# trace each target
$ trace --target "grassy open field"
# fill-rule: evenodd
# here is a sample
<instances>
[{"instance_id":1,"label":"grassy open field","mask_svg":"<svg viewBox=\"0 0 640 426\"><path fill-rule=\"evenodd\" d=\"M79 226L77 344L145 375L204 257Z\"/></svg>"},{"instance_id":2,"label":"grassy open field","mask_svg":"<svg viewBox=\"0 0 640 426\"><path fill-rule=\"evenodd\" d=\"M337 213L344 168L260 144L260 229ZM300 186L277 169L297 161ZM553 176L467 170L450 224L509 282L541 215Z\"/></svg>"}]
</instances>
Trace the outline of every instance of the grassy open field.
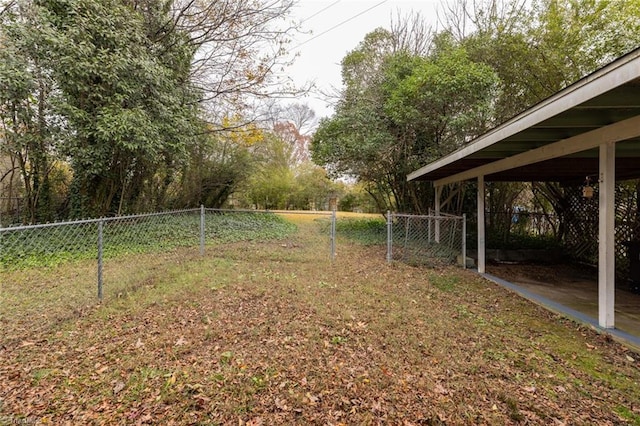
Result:
<instances>
[{"instance_id":1,"label":"grassy open field","mask_svg":"<svg viewBox=\"0 0 640 426\"><path fill-rule=\"evenodd\" d=\"M94 267L90 260L0 273L0 424L175 424L268 425L279 424L358 425L362 424L437 425L477 424L640 425L640 355L585 328L558 317L465 270L431 269L385 263L384 246L358 244L339 236L336 261L330 262L326 215L321 218L300 214L285 214L298 231L278 240L239 242L208 246L204 257L194 248L176 247L161 253L138 253L111 259L105 266L108 286L103 304L76 292L87 291L94 296Z\"/></svg>"}]
</instances>

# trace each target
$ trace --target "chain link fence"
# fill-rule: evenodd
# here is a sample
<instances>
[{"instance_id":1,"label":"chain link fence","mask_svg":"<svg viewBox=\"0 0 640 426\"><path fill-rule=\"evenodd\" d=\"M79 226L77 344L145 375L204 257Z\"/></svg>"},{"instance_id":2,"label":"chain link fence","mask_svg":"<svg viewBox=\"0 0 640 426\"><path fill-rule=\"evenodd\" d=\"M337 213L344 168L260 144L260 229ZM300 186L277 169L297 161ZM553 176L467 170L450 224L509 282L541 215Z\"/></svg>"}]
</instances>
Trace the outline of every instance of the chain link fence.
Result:
<instances>
[{"instance_id":1,"label":"chain link fence","mask_svg":"<svg viewBox=\"0 0 640 426\"><path fill-rule=\"evenodd\" d=\"M181 247L199 247L200 254L204 254L205 242L228 243L240 241L284 238L295 229L294 225L271 212L247 210L224 210L200 208L176 211L35 225L0 228L0 272L50 267L73 261L95 261L96 270L97 296L103 298L103 266L107 260L120 256L128 256L145 253L160 253Z\"/></svg>"},{"instance_id":2,"label":"chain link fence","mask_svg":"<svg viewBox=\"0 0 640 426\"><path fill-rule=\"evenodd\" d=\"M398 260L410 264L432 266L447 265L457 263L466 268L466 216L441 215L415 215L387 213L387 261Z\"/></svg>"}]
</instances>

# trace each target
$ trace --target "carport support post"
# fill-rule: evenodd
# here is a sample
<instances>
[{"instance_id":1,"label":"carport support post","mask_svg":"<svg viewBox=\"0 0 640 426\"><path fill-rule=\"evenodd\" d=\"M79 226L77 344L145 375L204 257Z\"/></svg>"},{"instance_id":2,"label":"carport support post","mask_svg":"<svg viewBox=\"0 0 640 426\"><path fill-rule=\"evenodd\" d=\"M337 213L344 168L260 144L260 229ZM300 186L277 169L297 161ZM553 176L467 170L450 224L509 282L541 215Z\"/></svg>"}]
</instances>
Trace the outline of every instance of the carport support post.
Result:
<instances>
[{"instance_id":1,"label":"carport support post","mask_svg":"<svg viewBox=\"0 0 640 426\"><path fill-rule=\"evenodd\" d=\"M440 219L441 199L442 187L438 185L435 189L435 213L436 217L435 222L435 242L438 243L440 242Z\"/></svg>"},{"instance_id":2,"label":"carport support post","mask_svg":"<svg viewBox=\"0 0 640 426\"><path fill-rule=\"evenodd\" d=\"M485 185L484 176L480 175L477 179L477 240L478 271L480 273L485 273Z\"/></svg>"},{"instance_id":3,"label":"carport support post","mask_svg":"<svg viewBox=\"0 0 640 426\"><path fill-rule=\"evenodd\" d=\"M614 328L615 270L615 252L614 248L615 242L615 144L600 144L599 165L599 241L598 247L599 253L598 276L599 300L599 325L604 328Z\"/></svg>"},{"instance_id":4,"label":"carport support post","mask_svg":"<svg viewBox=\"0 0 640 426\"><path fill-rule=\"evenodd\" d=\"M462 236L461 234L462 240L462 253L463 269L467 269L466 262L467 255L466 240L466 214L463 214L462 217Z\"/></svg>"}]
</instances>

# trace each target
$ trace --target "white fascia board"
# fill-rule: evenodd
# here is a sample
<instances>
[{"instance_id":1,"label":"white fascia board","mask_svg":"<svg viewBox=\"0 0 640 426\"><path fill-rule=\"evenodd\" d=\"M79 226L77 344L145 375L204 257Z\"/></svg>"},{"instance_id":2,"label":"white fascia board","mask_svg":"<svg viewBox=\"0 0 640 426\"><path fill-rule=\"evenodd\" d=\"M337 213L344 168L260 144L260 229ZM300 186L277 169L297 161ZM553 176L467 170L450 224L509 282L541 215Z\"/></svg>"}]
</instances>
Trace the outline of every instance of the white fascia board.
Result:
<instances>
[{"instance_id":1,"label":"white fascia board","mask_svg":"<svg viewBox=\"0 0 640 426\"><path fill-rule=\"evenodd\" d=\"M477 138L468 145L407 175L407 180L411 181L451 163L466 157L550 118L585 102L624 84L640 77L640 48L630 53L589 75L568 87L546 99L494 129Z\"/></svg>"},{"instance_id":2,"label":"white fascia board","mask_svg":"<svg viewBox=\"0 0 640 426\"><path fill-rule=\"evenodd\" d=\"M603 144L610 144L640 136L640 115L628 119L543 146L539 148L527 151L471 169L434 181L436 187L481 176L489 175L503 171L576 153L598 147Z\"/></svg>"}]
</instances>

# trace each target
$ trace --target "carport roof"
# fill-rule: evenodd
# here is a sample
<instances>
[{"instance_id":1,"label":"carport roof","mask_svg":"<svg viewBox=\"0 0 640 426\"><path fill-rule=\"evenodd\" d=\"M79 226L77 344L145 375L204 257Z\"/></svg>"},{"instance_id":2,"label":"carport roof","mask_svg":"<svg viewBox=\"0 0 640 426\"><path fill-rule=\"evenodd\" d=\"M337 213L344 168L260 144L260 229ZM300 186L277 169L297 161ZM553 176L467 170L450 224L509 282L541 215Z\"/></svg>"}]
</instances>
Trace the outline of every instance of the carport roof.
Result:
<instances>
[{"instance_id":1,"label":"carport roof","mask_svg":"<svg viewBox=\"0 0 640 426\"><path fill-rule=\"evenodd\" d=\"M488 181L584 181L586 176L594 177L598 176L598 147L604 143L616 143L616 179L640 178L640 47L571 85L476 139L462 148L409 174L406 179L434 181L436 186L475 178L481 175Z\"/></svg>"}]
</instances>

